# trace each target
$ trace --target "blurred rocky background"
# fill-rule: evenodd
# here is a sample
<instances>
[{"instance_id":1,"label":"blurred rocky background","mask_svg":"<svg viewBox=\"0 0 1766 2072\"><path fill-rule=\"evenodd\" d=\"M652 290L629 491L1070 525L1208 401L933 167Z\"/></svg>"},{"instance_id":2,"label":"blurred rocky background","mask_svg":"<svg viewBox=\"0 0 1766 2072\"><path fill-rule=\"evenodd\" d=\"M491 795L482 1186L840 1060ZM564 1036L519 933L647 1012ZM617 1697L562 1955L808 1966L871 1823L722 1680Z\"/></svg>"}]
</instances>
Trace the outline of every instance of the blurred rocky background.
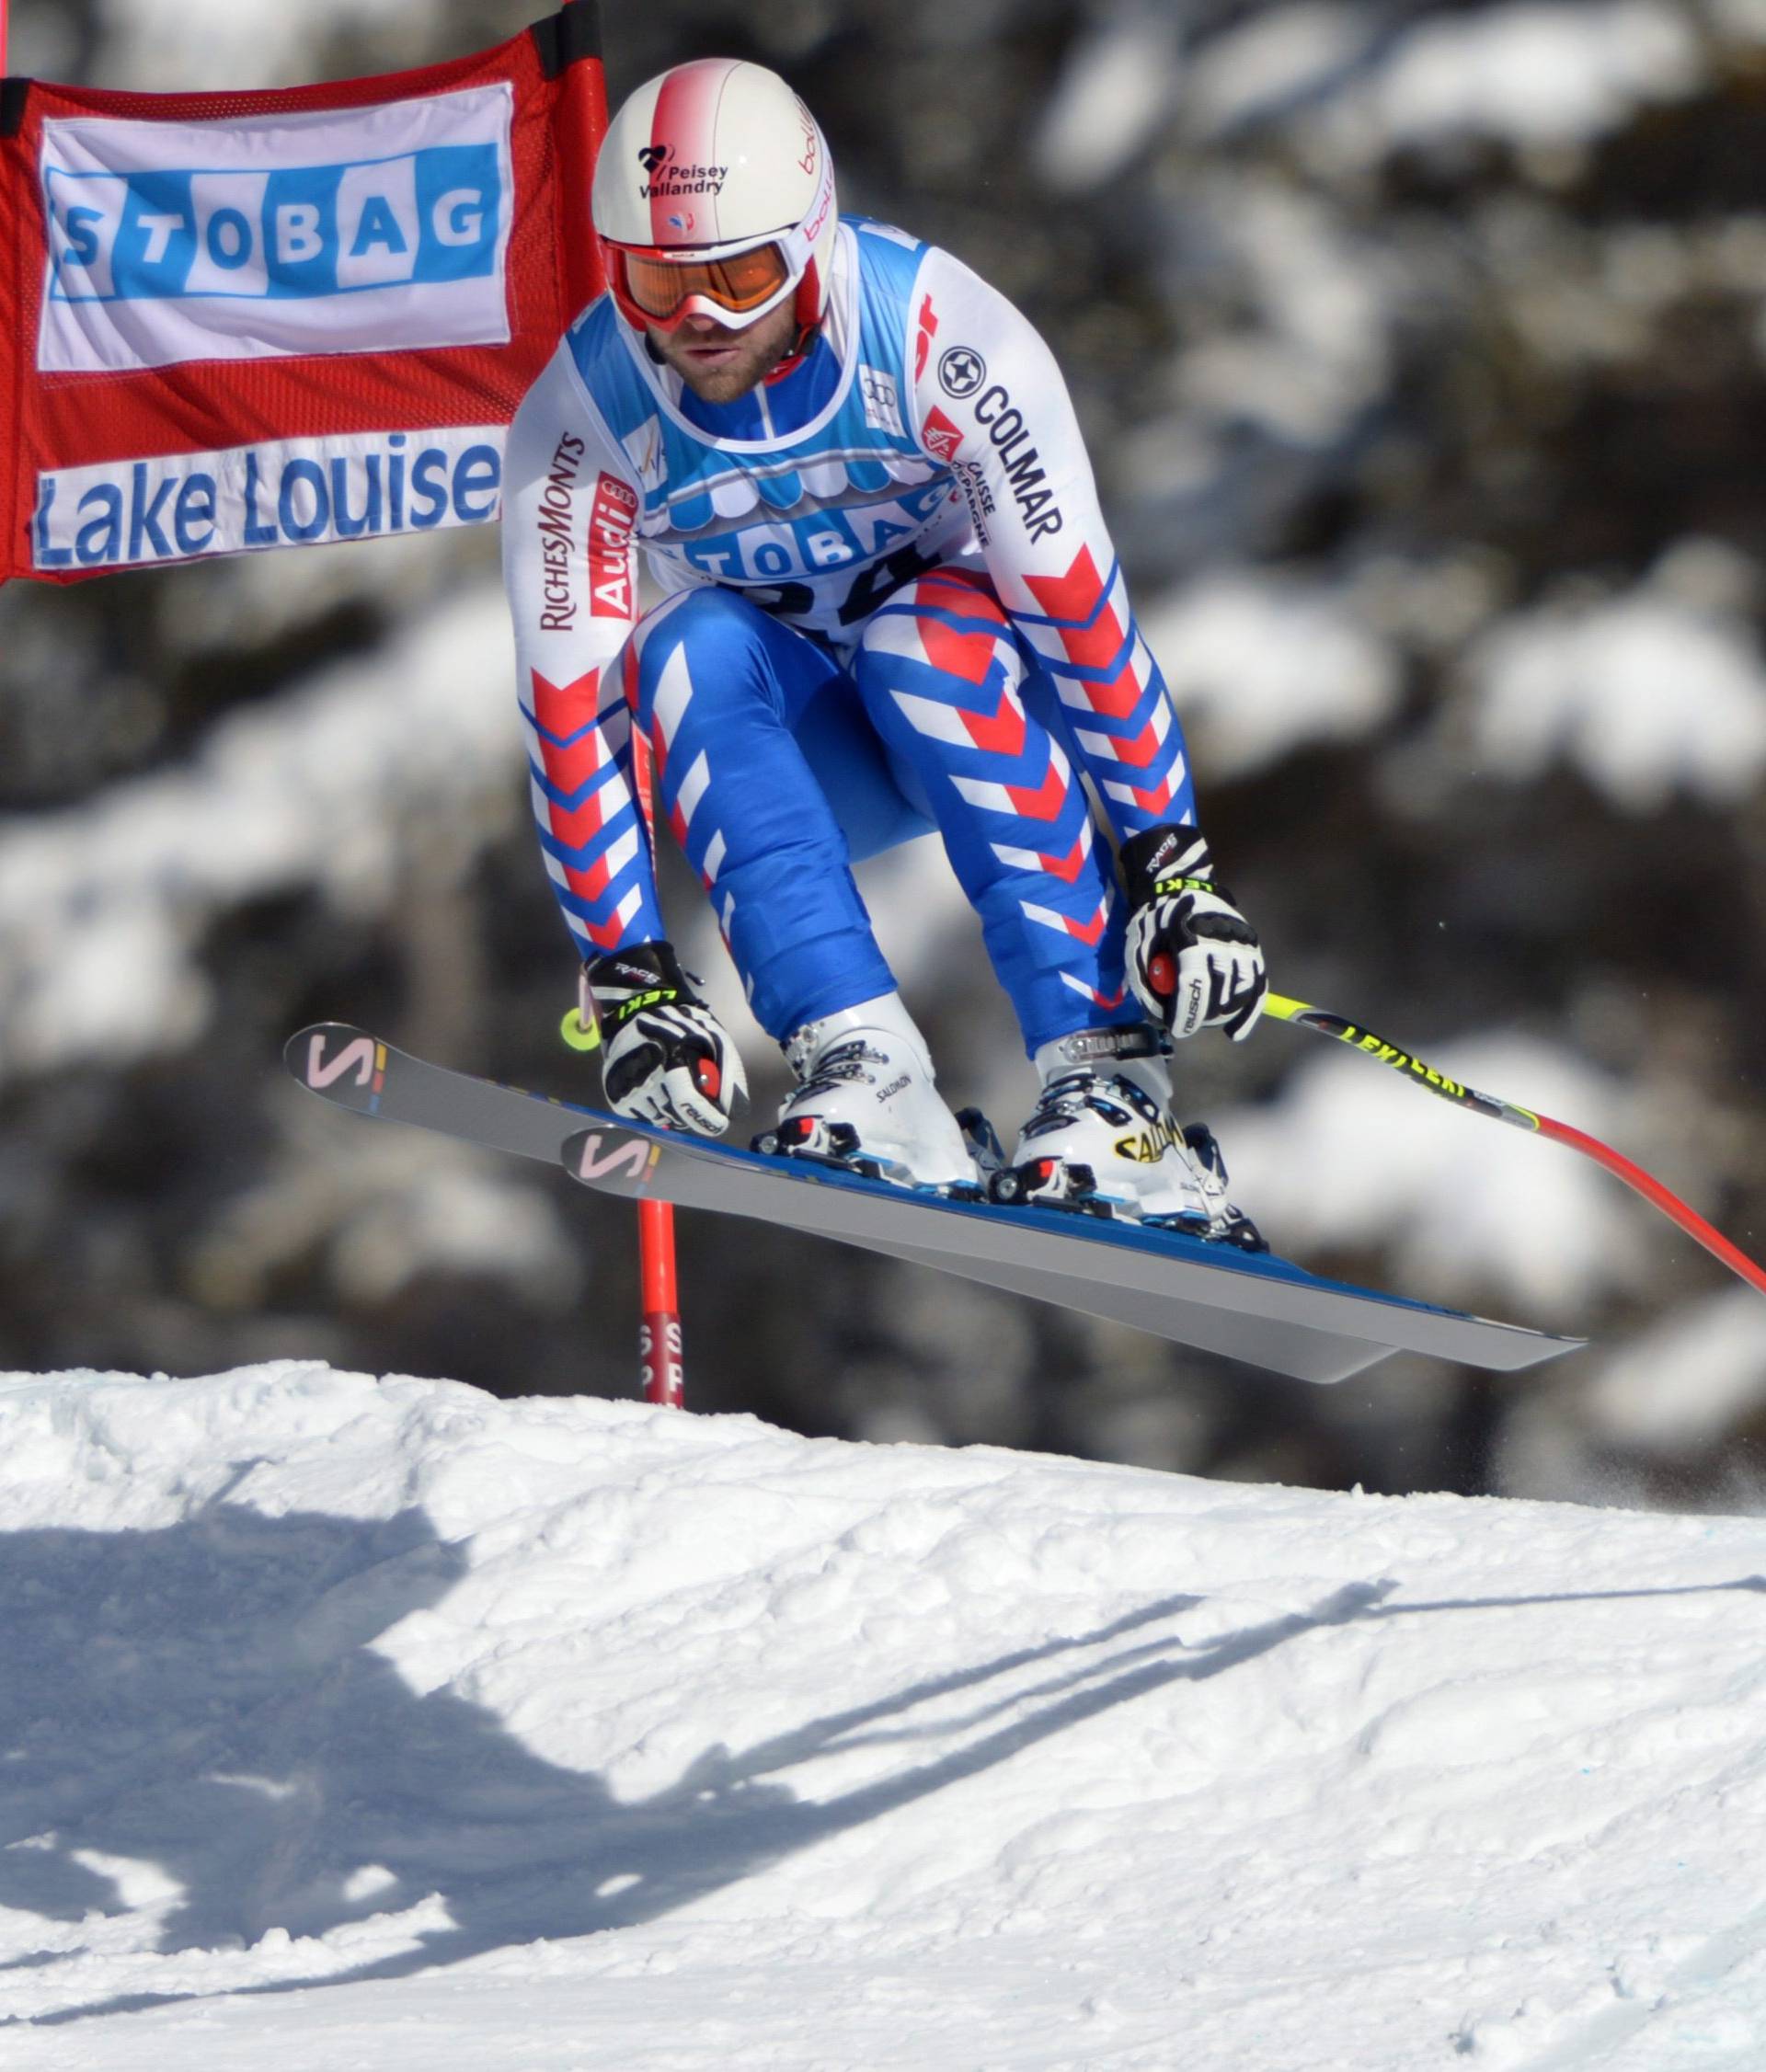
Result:
<instances>
[{"instance_id":1,"label":"blurred rocky background","mask_svg":"<svg viewBox=\"0 0 1766 2072\"><path fill-rule=\"evenodd\" d=\"M1766 1252L1766 0L655 0L602 12L613 97L684 56L730 52L781 68L820 110L846 202L949 245L1032 314L1067 368L1146 628L1179 698L1222 872L1265 933L1277 988L1353 1015L1466 1080L1616 1142L1755 1253ZM545 1173L325 1110L281 1076L282 1036L316 1017L356 1019L453 1065L592 1099L596 1082L556 1041L575 969L532 842L492 531L258 556L0 598L0 1368L204 1371L282 1355L467 1380L501 1393L635 1392L633 1219ZM1240 1049L1207 1037L1182 1057L1187 1106L1220 1131L1239 1195L1279 1249L1317 1269L1594 1339L1588 1353L1513 1380L1405 1360L1330 1391L1286 1384L928 1274L741 1226L682 1222L691 1400L817 1433L1054 1448L1223 1477L1751 1508L1766 1432L1766 1302L1574 1153L1449 1110L1318 1039L1272 1025ZM283 84L423 62L502 40L530 17L509 0L14 0L12 70L147 89ZM881 934L937 1047L947 1089L1015 1125L1030 1080L937 851L923 842L867 872ZM671 860L666 900L747 1046L764 1107L784 1080L725 973L693 880Z\"/></svg>"}]
</instances>

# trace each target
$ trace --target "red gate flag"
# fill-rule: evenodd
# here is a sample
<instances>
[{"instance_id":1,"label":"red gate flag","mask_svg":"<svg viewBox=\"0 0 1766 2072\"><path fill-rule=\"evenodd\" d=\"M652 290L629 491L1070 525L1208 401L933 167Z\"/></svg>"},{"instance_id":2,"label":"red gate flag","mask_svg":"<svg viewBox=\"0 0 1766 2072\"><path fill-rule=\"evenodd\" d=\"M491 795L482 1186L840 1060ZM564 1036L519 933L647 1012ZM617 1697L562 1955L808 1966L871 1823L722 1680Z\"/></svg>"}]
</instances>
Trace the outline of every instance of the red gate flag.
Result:
<instances>
[{"instance_id":1,"label":"red gate flag","mask_svg":"<svg viewBox=\"0 0 1766 2072\"><path fill-rule=\"evenodd\" d=\"M607 116L595 6L578 0L499 48L420 70L302 88L235 94L137 95L9 79L0 86L0 493L6 528L0 575L71 580L120 567L492 521L499 515L505 427L569 322L603 286L589 225L590 181Z\"/></svg>"}]
</instances>

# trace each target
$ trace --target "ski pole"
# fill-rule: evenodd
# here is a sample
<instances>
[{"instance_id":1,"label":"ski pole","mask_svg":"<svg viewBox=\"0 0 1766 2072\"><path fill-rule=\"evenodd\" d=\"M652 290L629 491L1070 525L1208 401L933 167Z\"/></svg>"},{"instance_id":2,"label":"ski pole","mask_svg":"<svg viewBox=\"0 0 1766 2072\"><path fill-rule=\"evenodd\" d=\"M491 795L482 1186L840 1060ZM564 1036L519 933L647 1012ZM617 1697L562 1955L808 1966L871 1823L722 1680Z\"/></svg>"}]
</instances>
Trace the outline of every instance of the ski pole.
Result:
<instances>
[{"instance_id":1,"label":"ski pole","mask_svg":"<svg viewBox=\"0 0 1766 2072\"><path fill-rule=\"evenodd\" d=\"M643 1199L637 1204L640 1275L640 1387L646 1402L672 1408L684 1408L684 1372L682 1327L679 1308L673 1208L671 1203ZM640 732L633 728L633 788L647 833L653 828L654 787L648 748ZM564 1016L559 1032L568 1047L584 1054L598 1047L600 1037L599 1025L574 1008Z\"/></svg>"},{"instance_id":2,"label":"ski pole","mask_svg":"<svg viewBox=\"0 0 1766 2072\"><path fill-rule=\"evenodd\" d=\"M1331 1038L1389 1067L1408 1081L1468 1111L1532 1132L1577 1150L1617 1176L1755 1289L1766 1294L1766 1270L1738 1249L1658 1180L1605 1143L1568 1125L1458 1082L1388 1040L1347 1019L1306 1003L1271 992L1266 997L1264 1013L1274 1018Z\"/></svg>"},{"instance_id":3,"label":"ski pole","mask_svg":"<svg viewBox=\"0 0 1766 2072\"><path fill-rule=\"evenodd\" d=\"M641 1302L639 1345L641 1383L647 1402L684 1409L684 1377L682 1328L678 1304L673 1205L647 1199L638 1204ZM654 770L650 744L635 722L632 730L633 787L645 830L654 854L655 803Z\"/></svg>"},{"instance_id":4,"label":"ski pole","mask_svg":"<svg viewBox=\"0 0 1766 2072\"><path fill-rule=\"evenodd\" d=\"M1571 1126L1462 1084L1426 1064L1412 1053L1346 1018L1272 991L1266 995L1263 1013L1271 1017L1331 1038L1391 1068L1408 1081L1468 1111L1553 1139L1582 1153L1618 1177L1756 1290L1766 1294L1766 1270L1737 1248L1663 1184L1610 1146ZM1163 953L1152 959L1148 972L1153 990L1164 996L1175 990L1175 961Z\"/></svg>"},{"instance_id":5,"label":"ski pole","mask_svg":"<svg viewBox=\"0 0 1766 2072\"><path fill-rule=\"evenodd\" d=\"M676 1408L684 1408L684 1376L671 1204L644 1199L637 1204L641 1295L639 1345L641 1388L646 1401ZM599 1047L599 1029L591 1020L586 1022L576 1007L564 1015L559 1028L562 1040L572 1049L586 1055Z\"/></svg>"}]
</instances>

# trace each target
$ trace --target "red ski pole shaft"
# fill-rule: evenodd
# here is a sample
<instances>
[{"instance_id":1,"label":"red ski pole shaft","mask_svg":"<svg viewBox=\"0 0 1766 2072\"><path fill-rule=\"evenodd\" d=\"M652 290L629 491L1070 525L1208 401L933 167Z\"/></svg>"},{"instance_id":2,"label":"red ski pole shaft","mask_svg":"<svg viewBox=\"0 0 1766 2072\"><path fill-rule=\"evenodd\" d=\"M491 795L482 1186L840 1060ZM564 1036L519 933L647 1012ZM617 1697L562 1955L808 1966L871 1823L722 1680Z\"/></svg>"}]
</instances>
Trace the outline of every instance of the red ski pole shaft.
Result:
<instances>
[{"instance_id":1,"label":"red ski pole shaft","mask_svg":"<svg viewBox=\"0 0 1766 2072\"><path fill-rule=\"evenodd\" d=\"M1409 1082L1462 1108L1547 1138L1580 1152L1623 1181L1752 1288L1766 1294L1766 1269L1741 1251L1660 1182L1611 1147L1573 1127L1465 1085L1434 1070L1411 1053L1352 1022L1302 1002L1272 993L1266 998L1265 1012L1271 1017L1329 1037L1389 1067Z\"/></svg>"},{"instance_id":2,"label":"red ski pole shaft","mask_svg":"<svg viewBox=\"0 0 1766 2072\"><path fill-rule=\"evenodd\" d=\"M684 1381L671 1204L647 1200L638 1204L641 1286L640 1355L642 1389L647 1401L674 1408L684 1408Z\"/></svg>"},{"instance_id":3,"label":"red ski pole shaft","mask_svg":"<svg viewBox=\"0 0 1766 2072\"><path fill-rule=\"evenodd\" d=\"M678 1303L675 1239L672 1204L645 1200L638 1208L641 1297L640 1377L645 1401L684 1409L684 1375L682 1330ZM646 831L654 838L653 775L648 743L635 726L632 737L634 790Z\"/></svg>"}]
</instances>

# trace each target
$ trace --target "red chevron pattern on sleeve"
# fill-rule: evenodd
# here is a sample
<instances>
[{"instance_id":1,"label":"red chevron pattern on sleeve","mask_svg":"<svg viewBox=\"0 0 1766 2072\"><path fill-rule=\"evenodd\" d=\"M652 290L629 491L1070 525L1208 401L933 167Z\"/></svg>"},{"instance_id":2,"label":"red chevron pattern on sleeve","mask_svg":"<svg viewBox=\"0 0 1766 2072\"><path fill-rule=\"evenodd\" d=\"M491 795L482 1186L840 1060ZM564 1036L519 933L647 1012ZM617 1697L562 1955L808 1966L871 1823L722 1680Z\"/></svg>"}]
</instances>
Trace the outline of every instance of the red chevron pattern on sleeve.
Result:
<instances>
[{"instance_id":1,"label":"red chevron pattern on sleeve","mask_svg":"<svg viewBox=\"0 0 1766 2072\"><path fill-rule=\"evenodd\" d=\"M571 381L566 347L533 388L510 430L503 531L505 576L516 638L521 711L527 740L531 800L546 872L579 954L585 957L663 935L646 830L634 802L631 723L617 664L636 615L633 538L638 493L617 470Z\"/></svg>"},{"instance_id":2,"label":"red chevron pattern on sleeve","mask_svg":"<svg viewBox=\"0 0 1766 2072\"><path fill-rule=\"evenodd\" d=\"M630 785L630 725L623 696L600 706L601 670L591 670L567 684L555 684L536 669L531 672L532 707L522 706L529 728L531 792L545 864L573 932L602 952L661 933L660 922L647 894L649 855Z\"/></svg>"},{"instance_id":3,"label":"red chevron pattern on sleeve","mask_svg":"<svg viewBox=\"0 0 1766 2072\"><path fill-rule=\"evenodd\" d=\"M1003 297L949 255L934 248L923 259L914 292L919 341L934 343L915 362L914 422L925 452L957 473L992 582L1020 638L1034 653L1062 703L1077 757L1123 837L1166 818L1195 817L1182 732L1159 669L1141 635L1102 514L1080 430L1059 368L1034 327ZM960 648L938 663L961 676Z\"/></svg>"},{"instance_id":4,"label":"red chevron pattern on sleeve","mask_svg":"<svg viewBox=\"0 0 1766 2072\"><path fill-rule=\"evenodd\" d=\"M1058 577L1026 572L1023 582L1042 610L1018 620L1042 658L1068 714L1076 745L1121 834L1172 818L1193 818L1194 808L1182 738L1163 677L1138 630L1118 564L1112 560L1101 574L1090 545L1082 545Z\"/></svg>"}]
</instances>

